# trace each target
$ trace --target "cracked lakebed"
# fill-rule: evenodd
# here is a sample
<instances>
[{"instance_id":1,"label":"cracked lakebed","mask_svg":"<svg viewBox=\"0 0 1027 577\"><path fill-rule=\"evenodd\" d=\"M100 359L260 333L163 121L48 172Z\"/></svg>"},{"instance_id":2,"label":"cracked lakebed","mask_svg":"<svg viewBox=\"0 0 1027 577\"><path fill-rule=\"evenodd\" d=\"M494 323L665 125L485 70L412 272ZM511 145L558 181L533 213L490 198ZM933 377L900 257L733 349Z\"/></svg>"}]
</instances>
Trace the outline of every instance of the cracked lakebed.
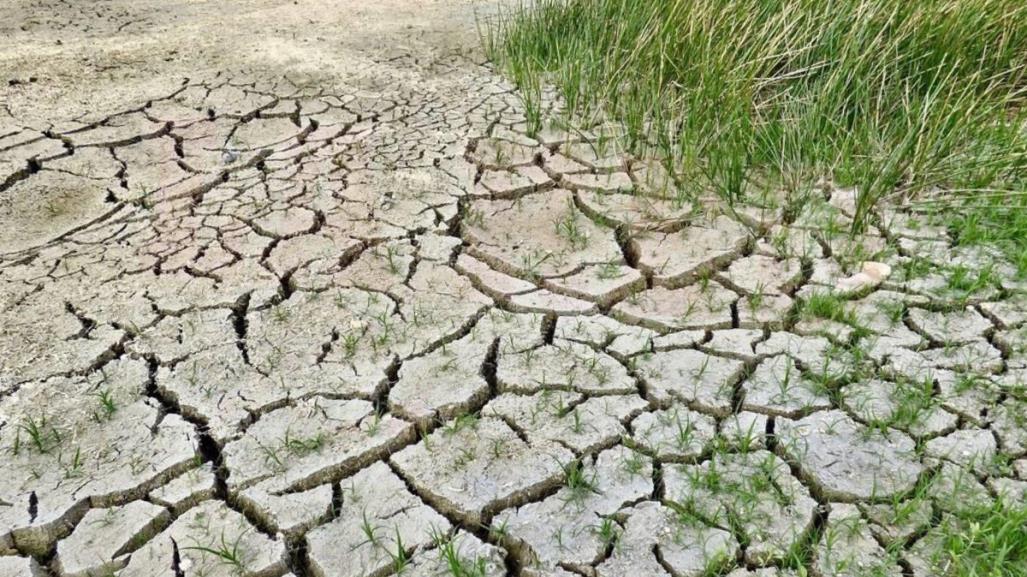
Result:
<instances>
[{"instance_id":1,"label":"cracked lakebed","mask_svg":"<svg viewBox=\"0 0 1027 577\"><path fill-rule=\"evenodd\" d=\"M483 576L700 576L716 569L734 577L799 574L788 566L798 550L811 575L939 575L941 535L970 504L1027 501L1027 285L997 250L959 247L943 228L902 207L882 209L866 235L845 236L854 209L851 191L825 187L796 210L775 198L743 206L670 198L660 165L595 145L595 135L550 129L529 137L521 99L490 66L457 50L410 51L369 59L364 81L323 83L267 72L178 78L163 92L107 113L42 124L22 121L8 105L0 118L0 575L349 577L447 574L457 562ZM849 294L835 289L866 261L886 262L894 271L882 284Z\"/></svg>"}]
</instances>

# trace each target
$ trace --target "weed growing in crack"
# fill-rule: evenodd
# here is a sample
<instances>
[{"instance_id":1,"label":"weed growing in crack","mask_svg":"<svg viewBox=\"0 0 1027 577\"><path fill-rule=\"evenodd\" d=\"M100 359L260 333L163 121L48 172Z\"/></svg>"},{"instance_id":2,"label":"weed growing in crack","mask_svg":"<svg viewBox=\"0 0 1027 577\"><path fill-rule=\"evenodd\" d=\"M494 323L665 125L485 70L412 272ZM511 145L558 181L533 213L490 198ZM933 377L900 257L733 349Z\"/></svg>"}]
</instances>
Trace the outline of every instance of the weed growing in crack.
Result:
<instances>
[{"instance_id":1,"label":"weed growing in crack","mask_svg":"<svg viewBox=\"0 0 1027 577\"><path fill-rule=\"evenodd\" d=\"M609 518L603 518L599 525L592 527L593 532L597 535L603 545L603 548L608 550L615 547L621 535L621 530L618 524L613 520Z\"/></svg>"},{"instance_id":2,"label":"weed growing in crack","mask_svg":"<svg viewBox=\"0 0 1027 577\"><path fill-rule=\"evenodd\" d=\"M390 245L385 246L385 253L387 265L389 272L394 275L398 275L402 271L399 250L395 245Z\"/></svg>"},{"instance_id":3,"label":"weed growing in crack","mask_svg":"<svg viewBox=\"0 0 1027 577\"><path fill-rule=\"evenodd\" d=\"M642 454L636 451L631 451L631 456L623 462L623 469L630 475L643 477L647 476L645 471L647 463L647 461Z\"/></svg>"},{"instance_id":4,"label":"weed growing in crack","mask_svg":"<svg viewBox=\"0 0 1027 577\"><path fill-rule=\"evenodd\" d=\"M626 274L622 269L620 264L614 260L600 264L596 269L596 277L601 280L614 280L622 277Z\"/></svg>"},{"instance_id":5,"label":"weed growing in crack","mask_svg":"<svg viewBox=\"0 0 1027 577\"><path fill-rule=\"evenodd\" d=\"M62 464L61 462L63 455L58 455L58 462L64 470L64 475L66 479L76 478L82 475L83 462L80 447L77 447L70 463L66 465Z\"/></svg>"},{"instance_id":6,"label":"weed growing in crack","mask_svg":"<svg viewBox=\"0 0 1027 577\"><path fill-rule=\"evenodd\" d=\"M100 407L98 412L94 411L93 416L95 421L100 422L109 421L118 410L116 402L110 390L104 389L95 394L98 400Z\"/></svg>"},{"instance_id":7,"label":"weed growing in crack","mask_svg":"<svg viewBox=\"0 0 1027 577\"><path fill-rule=\"evenodd\" d=\"M494 155L493 161L495 166L499 166L501 167L506 165L509 158L506 148L502 142L496 141L494 147Z\"/></svg>"},{"instance_id":8,"label":"weed growing in crack","mask_svg":"<svg viewBox=\"0 0 1027 577\"><path fill-rule=\"evenodd\" d=\"M356 353L363 335L362 334L352 333L347 333L341 337L340 341L342 345L342 349L345 359L352 359Z\"/></svg>"},{"instance_id":9,"label":"weed growing in crack","mask_svg":"<svg viewBox=\"0 0 1027 577\"><path fill-rule=\"evenodd\" d=\"M272 317L274 321L280 323L284 323L289 320L291 314L289 310L283 306L279 305L272 308Z\"/></svg>"},{"instance_id":10,"label":"weed growing in crack","mask_svg":"<svg viewBox=\"0 0 1027 577\"><path fill-rule=\"evenodd\" d=\"M641 287L632 288L623 301L633 306L642 306L646 300L644 296L645 289ZM687 318L687 312L681 317Z\"/></svg>"},{"instance_id":11,"label":"weed growing in crack","mask_svg":"<svg viewBox=\"0 0 1027 577\"><path fill-rule=\"evenodd\" d=\"M246 571L244 556L244 552L241 545L242 539L247 531L240 532L232 542L229 542L223 530L218 541L209 545L202 545L198 543L195 545L180 548L184 551L192 550L197 551L204 555L211 555L221 564L229 566L237 572L242 573Z\"/></svg>"},{"instance_id":12,"label":"weed growing in crack","mask_svg":"<svg viewBox=\"0 0 1027 577\"><path fill-rule=\"evenodd\" d=\"M764 303L765 295L763 291L763 283L759 283L756 291L748 295L746 301L746 305L751 313L755 313L761 309Z\"/></svg>"},{"instance_id":13,"label":"weed growing in crack","mask_svg":"<svg viewBox=\"0 0 1027 577\"><path fill-rule=\"evenodd\" d=\"M282 472L286 470L285 464L280 455L277 447L270 447L258 441L257 446L264 458L265 463L277 472Z\"/></svg>"},{"instance_id":14,"label":"weed growing in crack","mask_svg":"<svg viewBox=\"0 0 1027 577\"><path fill-rule=\"evenodd\" d=\"M914 255L913 256L903 259L896 268L897 275L902 281L907 282L917 279L923 278L935 271L938 267L933 263L922 256Z\"/></svg>"},{"instance_id":15,"label":"weed growing in crack","mask_svg":"<svg viewBox=\"0 0 1027 577\"><path fill-rule=\"evenodd\" d=\"M541 265L555 256L550 252L542 252L536 249L529 251L525 251L521 256L521 266L529 277L536 280L541 278Z\"/></svg>"},{"instance_id":16,"label":"weed growing in crack","mask_svg":"<svg viewBox=\"0 0 1027 577\"><path fill-rule=\"evenodd\" d=\"M570 427L571 431L575 434L581 434L584 430L584 424L583 424L580 412L576 406L570 413L571 418L572 422Z\"/></svg>"},{"instance_id":17,"label":"weed growing in crack","mask_svg":"<svg viewBox=\"0 0 1027 577\"><path fill-rule=\"evenodd\" d=\"M819 318L849 325L857 325L857 320L854 314L846 309L846 301L832 293L824 291L811 293L803 304L801 311L801 317L805 319Z\"/></svg>"},{"instance_id":18,"label":"weed growing in crack","mask_svg":"<svg viewBox=\"0 0 1027 577\"><path fill-rule=\"evenodd\" d=\"M509 536L509 528L508 530L509 519L504 519L497 525L495 524L489 525L488 532L491 538L495 541L501 542Z\"/></svg>"},{"instance_id":19,"label":"weed growing in crack","mask_svg":"<svg viewBox=\"0 0 1027 577\"><path fill-rule=\"evenodd\" d=\"M291 435L291 430L287 429L284 434L282 441L282 447L291 454L297 456L305 456L317 452L324 447L327 440L323 432L319 432L311 437L299 437Z\"/></svg>"},{"instance_id":20,"label":"weed growing in crack","mask_svg":"<svg viewBox=\"0 0 1027 577\"><path fill-rule=\"evenodd\" d=\"M689 484L694 487L701 488L713 493L719 493L725 487L726 480L721 472L716 460L710 460L706 468L694 468L689 471L688 476Z\"/></svg>"},{"instance_id":21,"label":"weed growing in crack","mask_svg":"<svg viewBox=\"0 0 1027 577\"><path fill-rule=\"evenodd\" d=\"M564 475L564 483L569 492L567 500L573 503L579 503L583 501L593 494L597 494L596 476L596 472L587 473L584 466L580 460L575 460L566 465L561 465Z\"/></svg>"},{"instance_id":22,"label":"weed growing in crack","mask_svg":"<svg viewBox=\"0 0 1027 577\"><path fill-rule=\"evenodd\" d=\"M721 574L734 563L731 558L725 551L720 551L708 556L704 561L704 565L701 573L702 577L714 577Z\"/></svg>"},{"instance_id":23,"label":"weed growing in crack","mask_svg":"<svg viewBox=\"0 0 1027 577\"><path fill-rule=\"evenodd\" d=\"M468 558L461 555L457 547L456 538L452 538L441 542L436 541L440 557L444 561L449 577L486 577L488 569L488 561L485 557L477 556L472 558Z\"/></svg>"},{"instance_id":24,"label":"weed growing in crack","mask_svg":"<svg viewBox=\"0 0 1027 577\"><path fill-rule=\"evenodd\" d=\"M501 459L506 453L506 443L507 443L505 439L493 439L490 443L490 453L493 459L496 460Z\"/></svg>"},{"instance_id":25,"label":"weed growing in crack","mask_svg":"<svg viewBox=\"0 0 1027 577\"><path fill-rule=\"evenodd\" d=\"M456 470L461 470L465 468L476 459L477 455L474 448L465 446L456 449L456 455L453 461L453 468Z\"/></svg>"},{"instance_id":26,"label":"weed growing in crack","mask_svg":"<svg viewBox=\"0 0 1027 577\"><path fill-rule=\"evenodd\" d=\"M695 300L689 300L686 305L685 308L679 317L679 321L683 324L687 324L692 315L697 311L699 306L699 302Z\"/></svg>"},{"instance_id":27,"label":"weed growing in crack","mask_svg":"<svg viewBox=\"0 0 1027 577\"><path fill-rule=\"evenodd\" d=\"M705 355L702 362L697 368L691 370L691 375L694 381L701 382L703 378L707 373L710 367L711 357Z\"/></svg>"},{"instance_id":28,"label":"weed growing in crack","mask_svg":"<svg viewBox=\"0 0 1027 577\"><path fill-rule=\"evenodd\" d=\"M352 549L355 549L366 544L370 544L373 547L377 548L381 546L381 541L377 534L380 529L372 523L368 517L366 509L362 511L362 517L360 525L360 531L364 536L364 540L353 546Z\"/></svg>"},{"instance_id":29,"label":"weed growing in crack","mask_svg":"<svg viewBox=\"0 0 1027 577\"><path fill-rule=\"evenodd\" d=\"M112 507L105 509L104 515L99 519L92 522L93 525L102 528L112 526L117 519L117 509Z\"/></svg>"},{"instance_id":30,"label":"weed growing in crack","mask_svg":"<svg viewBox=\"0 0 1027 577\"><path fill-rule=\"evenodd\" d=\"M21 449L21 435L24 434L28 437L29 447L33 449L40 454L47 454L62 444L63 438L60 432L48 419L46 415L42 415L37 419L31 416L26 417L17 425L15 437L12 448L13 454L18 455Z\"/></svg>"},{"instance_id":31,"label":"weed growing in crack","mask_svg":"<svg viewBox=\"0 0 1027 577\"><path fill-rule=\"evenodd\" d=\"M676 427L674 440L677 450L688 450L696 438L695 433L695 427L691 420L687 419L683 422L675 411L675 423Z\"/></svg>"},{"instance_id":32,"label":"weed growing in crack","mask_svg":"<svg viewBox=\"0 0 1027 577\"><path fill-rule=\"evenodd\" d=\"M383 409L376 409L373 414L369 419L365 419L366 426L365 431L368 436L376 436L381 430L381 426L384 414Z\"/></svg>"},{"instance_id":33,"label":"weed growing in crack","mask_svg":"<svg viewBox=\"0 0 1027 577\"><path fill-rule=\"evenodd\" d=\"M737 451L741 453L748 453L756 449L761 438L762 431L757 429L757 421L753 420L744 430L740 429L737 432L732 441Z\"/></svg>"},{"instance_id":34,"label":"weed growing in crack","mask_svg":"<svg viewBox=\"0 0 1027 577\"><path fill-rule=\"evenodd\" d=\"M889 301L891 300L878 303L878 309L884 314L891 326L896 326L901 322L907 309L906 305L902 300Z\"/></svg>"},{"instance_id":35,"label":"weed growing in crack","mask_svg":"<svg viewBox=\"0 0 1027 577\"><path fill-rule=\"evenodd\" d=\"M589 235L581 226L579 217L572 201L568 200L568 205L567 210L564 215L555 221L556 233L568 243L573 250L581 250L587 247L589 239Z\"/></svg>"},{"instance_id":36,"label":"weed growing in crack","mask_svg":"<svg viewBox=\"0 0 1027 577\"><path fill-rule=\"evenodd\" d=\"M934 395L934 384L932 379L927 378L917 382L898 378L893 396L895 406L890 415L886 425L903 430L907 430L923 421L927 414L939 404Z\"/></svg>"},{"instance_id":37,"label":"weed growing in crack","mask_svg":"<svg viewBox=\"0 0 1027 577\"><path fill-rule=\"evenodd\" d=\"M795 372L794 363L786 361L784 373L781 378L777 380L778 390L774 400L780 402L784 402L791 398L790 390L791 390L793 383L793 373Z\"/></svg>"},{"instance_id":38,"label":"weed growing in crack","mask_svg":"<svg viewBox=\"0 0 1027 577\"><path fill-rule=\"evenodd\" d=\"M443 429L444 433L448 435L455 435L469 428L476 428L480 418L478 414L474 413L467 413L458 416L451 420Z\"/></svg>"},{"instance_id":39,"label":"weed growing in crack","mask_svg":"<svg viewBox=\"0 0 1027 577\"><path fill-rule=\"evenodd\" d=\"M790 233L789 229L783 227L769 237L769 244L781 258L789 258L793 257L791 248L789 243L790 239ZM805 258L808 255L800 255Z\"/></svg>"},{"instance_id":40,"label":"weed growing in crack","mask_svg":"<svg viewBox=\"0 0 1027 577\"><path fill-rule=\"evenodd\" d=\"M393 545L393 549L386 550L392 562L394 572L398 575L403 573L408 567L411 562L411 556L404 545L402 535L397 526L395 529L395 536Z\"/></svg>"}]
</instances>

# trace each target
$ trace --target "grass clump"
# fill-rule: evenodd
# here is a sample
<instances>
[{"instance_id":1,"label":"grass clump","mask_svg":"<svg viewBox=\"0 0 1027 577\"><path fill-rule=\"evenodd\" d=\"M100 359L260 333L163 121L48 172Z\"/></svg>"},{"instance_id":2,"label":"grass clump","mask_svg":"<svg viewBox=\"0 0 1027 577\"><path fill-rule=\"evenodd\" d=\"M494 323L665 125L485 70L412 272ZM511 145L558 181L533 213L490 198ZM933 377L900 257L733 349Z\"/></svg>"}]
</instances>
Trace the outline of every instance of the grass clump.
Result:
<instances>
[{"instance_id":1,"label":"grass clump","mask_svg":"<svg viewBox=\"0 0 1027 577\"><path fill-rule=\"evenodd\" d=\"M997 248L1010 260L1018 278L1027 278L1027 191L1018 194L998 193L984 193L964 198L948 196L924 203L937 209L959 246L992 246Z\"/></svg>"},{"instance_id":2,"label":"grass clump","mask_svg":"<svg viewBox=\"0 0 1027 577\"><path fill-rule=\"evenodd\" d=\"M995 505L969 512L959 518L946 518L936 530L935 538L939 547L930 560L932 565L943 572L946 577L1011 577L1024 575L1027 570L1027 532L1023 531L1027 523L1027 509L1014 507L999 500Z\"/></svg>"},{"instance_id":3,"label":"grass clump","mask_svg":"<svg viewBox=\"0 0 1027 577\"><path fill-rule=\"evenodd\" d=\"M713 191L734 202L760 191L805 192L824 179L859 190L853 231L862 229L875 203L892 195L949 194L956 198L988 198L1001 207L1025 185L1027 97L1027 5L1017 0L700 0L540 0L502 14L487 30L485 41L490 55L523 91L530 128L540 128L541 86L555 85L568 117L587 126L609 117L618 120L630 151L662 158L682 193L696 195ZM1016 210L985 211L984 223L991 227L1016 217Z\"/></svg>"}]
</instances>

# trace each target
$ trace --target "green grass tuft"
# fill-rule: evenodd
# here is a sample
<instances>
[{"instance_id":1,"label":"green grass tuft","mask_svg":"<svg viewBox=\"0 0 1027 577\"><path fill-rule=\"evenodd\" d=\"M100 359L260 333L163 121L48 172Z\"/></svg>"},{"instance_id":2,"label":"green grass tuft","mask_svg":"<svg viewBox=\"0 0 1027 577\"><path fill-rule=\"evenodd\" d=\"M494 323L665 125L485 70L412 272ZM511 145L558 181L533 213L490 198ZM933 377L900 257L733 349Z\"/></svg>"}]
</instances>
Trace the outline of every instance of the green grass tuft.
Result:
<instances>
[{"instance_id":1,"label":"green grass tuft","mask_svg":"<svg viewBox=\"0 0 1027 577\"><path fill-rule=\"evenodd\" d=\"M1027 570L1027 532L1023 531L1027 524L1027 509L1013 507L1000 501L992 507L975 510L964 515L959 519L949 518L943 521L937 530L940 536L940 549L932 560L934 565L948 570L945 574L954 577L1016 577L1024 575Z\"/></svg>"}]
</instances>

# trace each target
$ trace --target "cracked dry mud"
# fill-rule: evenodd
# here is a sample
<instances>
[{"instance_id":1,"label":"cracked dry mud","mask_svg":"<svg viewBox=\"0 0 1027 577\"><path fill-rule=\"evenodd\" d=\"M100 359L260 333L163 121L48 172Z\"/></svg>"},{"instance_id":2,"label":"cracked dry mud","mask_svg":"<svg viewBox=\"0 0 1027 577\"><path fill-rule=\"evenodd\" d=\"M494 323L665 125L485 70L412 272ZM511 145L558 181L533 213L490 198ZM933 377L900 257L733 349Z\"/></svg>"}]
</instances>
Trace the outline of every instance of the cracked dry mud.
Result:
<instances>
[{"instance_id":1,"label":"cracked dry mud","mask_svg":"<svg viewBox=\"0 0 1027 577\"><path fill-rule=\"evenodd\" d=\"M12 82L0 123L0 576L385 576L699 576L716 569L734 577L799 574L781 566L799 550L813 576L939 575L939 535L970 502L1027 501L1026 285L995 250L956 248L944 230L899 207L882 210L865 238L843 237L853 209L849 191L825 189L796 210L770 195L763 204L734 207L667 198L659 165L595 146L590 134L546 129L532 138L518 93L473 51L471 5L454 2L310 5L326 30L339 32L349 18L400 23L361 33L380 42L316 45L283 40L300 25L288 9L263 1L227 18L239 38L258 19L281 15L280 29L253 50L347 55L313 74L303 58L235 71L188 31L179 36L155 22L169 11L191 22L210 22L190 4L135 8L115 2L71 2L45 22L6 7L22 33L58 34L95 61L112 60L112 76L91 87L60 57L46 79L54 95ZM124 42L140 42L139 27L170 48L196 40L198 74L176 74L176 65L149 61L160 82L132 75L128 65L96 48L100 32L115 28ZM875 290L837 297L831 288L866 260L886 262L896 272ZM819 315L808 303L836 299L837 312ZM27 65L7 46L15 73ZM73 102L69 82L82 86Z\"/></svg>"}]
</instances>

